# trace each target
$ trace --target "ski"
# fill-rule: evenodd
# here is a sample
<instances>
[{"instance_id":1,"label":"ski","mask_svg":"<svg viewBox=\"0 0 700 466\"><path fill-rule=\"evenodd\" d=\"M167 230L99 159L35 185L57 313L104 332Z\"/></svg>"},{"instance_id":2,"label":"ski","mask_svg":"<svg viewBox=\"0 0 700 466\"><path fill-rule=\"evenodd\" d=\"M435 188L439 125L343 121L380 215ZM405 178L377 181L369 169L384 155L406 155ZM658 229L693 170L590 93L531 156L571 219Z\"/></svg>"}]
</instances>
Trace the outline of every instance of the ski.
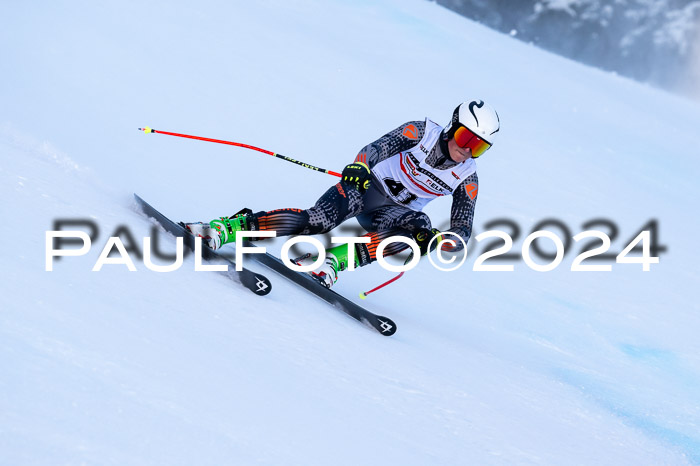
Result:
<instances>
[{"instance_id":1,"label":"ski","mask_svg":"<svg viewBox=\"0 0 700 466\"><path fill-rule=\"evenodd\" d=\"M234 281L241 284L254 293L261 296L268 294L271 290L271 282L263 275L244 268L240 271L236 271L234 262L217 253L206 246L202 244L202 257L208 261L225 263L228 267L228 271L223 273ZM182 226L166 217L136 194L133 195L141 211L147 216L155 220L167 231L177 237L182 237L185 246L194 252L195 242L195 237Z\"/></svg>"},{"instance_id":2,"label":"ski","mask_svg":"<svg viewBox=\"0 0 700 466\"><path fill-rule=\"evenodd\" d=\"M326 288L317 282L307 274L294 271L289 268L278 258L268 253L260 254L259 253L246 255L246 260L253 260L267 267L307 290L351 317L377 330L381 335L390 336L396 332L397 328L395 322L388 318L371 312L353 302L341 295L330 289ZM258 247L255 244L249 241L244 241L244 246Z\"/></svg>"}]
</instances>

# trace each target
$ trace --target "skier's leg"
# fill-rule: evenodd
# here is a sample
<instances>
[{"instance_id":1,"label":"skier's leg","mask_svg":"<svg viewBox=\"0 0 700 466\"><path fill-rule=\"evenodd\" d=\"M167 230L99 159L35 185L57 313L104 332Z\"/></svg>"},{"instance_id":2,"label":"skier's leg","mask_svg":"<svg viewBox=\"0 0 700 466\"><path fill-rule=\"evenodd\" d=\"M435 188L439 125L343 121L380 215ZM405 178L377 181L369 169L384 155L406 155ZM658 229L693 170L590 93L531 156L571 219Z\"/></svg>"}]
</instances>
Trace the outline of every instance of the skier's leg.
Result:
<instances>
[{"instance_id":1,"label":"skier's leg","mask_svg":"<svg viewBox=\"0 0 700 466\"><path fill-rule=\"evenodd\" d=\"M254 224L258 226L258 230L275 230L279 236L294 235L311 235L325 233L333 229L346 220L359 214L363 208L363 196L355 189L346 189L339 183L327 190L317 201L314 206L306 210L284 209L278 211L260 212L253 214Z\"/></svg>"},{"instance_id":2,"label":"skier's leg","mask_svg":"<svg viewBox=\"0 0 700 466\"><path fill-rule=\"evenodd\" d=\"M363 208L363 196L355 189L346 189L339 183L326 191L310 209L280 209L254 213L246 209L230 217L223 217L215 219L208 223L199 222L186 225L192 233L203 237L212 249L218 249L222 245L235 240L235 231L276 231L278 236L320 234L331 230L346 220L357 215Z\"/></svg>"},{"instance_id":3,"label":"skier's leg","mask_svg":"<svg viewBox=\"0 0 700 466\"><path fill-rule=\"evenodd\" d=\"M377 260L376 255L377 247L383 240L392 236L401 236L412 237L413 233L421 229L431 229L430 219L425 213L413 210L387 200L384 194L379 191L370 189L362 200L370 210L361 212L356 216L361 226L371 233L364 235L370 238L370 242L365 244L355 244L354 249L354 267L361 267L369 264ZM327 250L325 263L315 270L312 275L327 287L331 287L337 280L338 272L348 269L349 259L349 244L342 244ZM406 249L408 245L396 242L384 249L384 256L396 254ZM309 255L302 261L302 265L314 262L316 258Z\"/></svg>"},{"instance_id":4,"label":"skier's leg","mask_svg":"<svg viewBox=\"0 0 700 466\"><path fill-rule=\"evenodd\" d=\"M401 236L412 237L414 232L420 229L431 229L430 218L426 214L395 204L380 207L368 212L360 213L357 218L361 225L370 232L364 236L370 239L370 243L359 243L354 246L354 267L361 267L369 264L377 260L377 247L384 239L394 236ZM337 280L339 272L348 268L350 244L342 244L326 250L326 259L322 265L313 272L312 276L325 286L330 288ZM383 257L399 253L409 247L404 243L395 242L384 248ZM308 254L299 264L305 265L315 262L316 258Z\"/></svg>"},{"instance_id":5,"label":"skier's leg","mask_svg":"<svg viewBox=\"0 0 700 466\"><path fill-rule=\"evenodd\" d=\"M396 204L386 205L358 215L357 219L361 226L370 232L379 232L391 230L403 230L407 231L409 235L420 229L428 229L432 228L430 218L424 212L418 211Z\"/></svg>"},{"instance_id":6,"label":"skier's leg","mask_svg":"<svg viewBox=\"0 0 700 466\"><path fill-rule=\"evenodd\" d=\"M387 205L359 215L357 219L361 226L371 233L364 235L370 238L370 243L357 245L355 250L362 266L376 261L376 251L380 242L387 238L394 236L403 236L412 238L417 231L423 229L432 229L431 222L427 214L398 205ZM384 249L384 256L394 255L408 248L406 244L397 242L391 244Z\"/></svg>"}]
</instances>

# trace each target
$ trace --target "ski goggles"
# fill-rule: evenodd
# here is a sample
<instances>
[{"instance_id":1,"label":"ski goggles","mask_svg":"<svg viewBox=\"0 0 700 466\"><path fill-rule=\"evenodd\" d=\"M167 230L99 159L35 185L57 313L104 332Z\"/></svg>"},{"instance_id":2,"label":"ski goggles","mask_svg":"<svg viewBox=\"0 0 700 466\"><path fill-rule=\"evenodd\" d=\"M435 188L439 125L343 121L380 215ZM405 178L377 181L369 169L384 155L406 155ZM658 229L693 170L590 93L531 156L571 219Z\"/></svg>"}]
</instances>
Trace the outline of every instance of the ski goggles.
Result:
<instances>
[{"instance_id":1,"label":"ski goggles","mask_svg":"<svg viewBox=\"0 0 700 466\"><path fill-rule=\"evenodd\" d=\"M461 124L456 130L453 137L456 143L459 147L464 149L469 148L473 158L478 158L491 147L491 144L481 138Z\"/></svg>"}]
</instances>

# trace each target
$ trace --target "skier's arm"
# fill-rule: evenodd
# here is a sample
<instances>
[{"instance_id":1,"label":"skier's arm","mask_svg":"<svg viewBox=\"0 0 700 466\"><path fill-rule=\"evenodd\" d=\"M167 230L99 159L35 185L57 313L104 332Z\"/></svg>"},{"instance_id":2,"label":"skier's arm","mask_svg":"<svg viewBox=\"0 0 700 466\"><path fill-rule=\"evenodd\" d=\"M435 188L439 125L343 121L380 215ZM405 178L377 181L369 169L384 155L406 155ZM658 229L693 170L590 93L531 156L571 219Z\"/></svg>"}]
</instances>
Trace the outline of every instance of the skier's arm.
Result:
<instances>
[{"instance_id":1,"label":"skier's arm","mask_svg":"<svg viewBox=\"0 0 700 466\"><path fill-rule=\"evenodd\" d=\"M462 182L454 192L451 211L451 225L448 231L458 234L464 241L464 245L468 242L471 236L474 213L478 190L478 177L475 172ZM444 248L451 251L460 251L463 247L463 243L456 241L457 244L455 248Z\"/></svg>"},{"instance_id":2,"label":"skier's arm","mask_svg":"<svg viewBox=\"0 0 700 466\"><path fill-rule=\"evenodd\" d=\"M370 169L380 162L398 153L416 146L422 138L424 134L426 125L425 121L410 121L391 131L375 141L362 148L355 159L356 162L362 162L368 165Z\"/></svg>"}]
</instances>

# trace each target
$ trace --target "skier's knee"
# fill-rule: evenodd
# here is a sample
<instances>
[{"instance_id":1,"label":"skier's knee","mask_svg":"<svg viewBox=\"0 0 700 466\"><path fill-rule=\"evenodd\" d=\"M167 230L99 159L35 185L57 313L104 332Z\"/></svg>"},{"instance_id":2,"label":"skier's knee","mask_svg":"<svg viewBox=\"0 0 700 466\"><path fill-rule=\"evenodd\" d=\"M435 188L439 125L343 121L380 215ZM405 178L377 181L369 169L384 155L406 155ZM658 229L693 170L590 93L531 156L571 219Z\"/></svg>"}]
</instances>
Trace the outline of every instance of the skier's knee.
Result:
<instances>
[{"instance_id":1,"label":"skier's knee","mask_svg":"<svg viewBox=\"0 0 700 466\"><path fill-rule=\"evenodd\" d=\"M416 231L421 229L425 229L429 230L432 229L431 221L428 215L423 212L412 212L405 214L403 219L401 219L400 225L411 232Z\"/></svg>"}]
</instances>

